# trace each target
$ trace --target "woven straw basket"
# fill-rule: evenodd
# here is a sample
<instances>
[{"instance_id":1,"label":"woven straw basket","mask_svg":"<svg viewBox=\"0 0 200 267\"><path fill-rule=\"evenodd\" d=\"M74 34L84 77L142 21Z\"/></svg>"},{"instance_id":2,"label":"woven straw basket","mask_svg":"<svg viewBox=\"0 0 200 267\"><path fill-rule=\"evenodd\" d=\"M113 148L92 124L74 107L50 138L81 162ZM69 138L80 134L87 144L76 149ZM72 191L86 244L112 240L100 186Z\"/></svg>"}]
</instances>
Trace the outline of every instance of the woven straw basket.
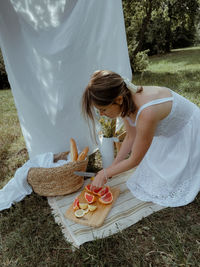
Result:
<instances>
[{"instance_id":1,"label":"woven straw basket","mask_svg":"<svg viewBox=\"0 0 200 267\"><path fill-rule=\"evenodd\" d=\"M59 167L47 168L30 168L27 179L29 184L32 186L34 192L42 196L57 196L66 195L76 191L81 188L84 182L84 178L80 176L75 175L73 171L86 171L87 165L89 160L87 159L83 161L70 162Z\"/></svg>"}]
</instances>

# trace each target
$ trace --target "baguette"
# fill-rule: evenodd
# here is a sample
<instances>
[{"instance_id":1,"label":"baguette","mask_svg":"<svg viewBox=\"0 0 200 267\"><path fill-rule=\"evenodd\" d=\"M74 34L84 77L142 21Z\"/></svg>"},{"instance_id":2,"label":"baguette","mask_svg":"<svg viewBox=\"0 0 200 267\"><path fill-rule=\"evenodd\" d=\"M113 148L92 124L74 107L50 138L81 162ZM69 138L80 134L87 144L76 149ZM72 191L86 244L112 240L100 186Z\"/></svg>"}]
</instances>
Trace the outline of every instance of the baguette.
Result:
<instances>
[{"instance_id":1,"label":"baguette","mask_svg":"<svg viewBox=\"0 0 200 267\"><path fill-rule=\"evenodd\" d=\"M86 157L88 153L89 149L89 147L85 147L81 153L79 155L77 161L80 161L85 160Z\"/></svg>"},{"instance_id":2,"label":"baguette","mask_svg":"<svg viewBox=\"0 0 200 267\"><path fill-rule=\"evenodd\" d=\"M75 140L72 138L70 140L70 152L71 160L72 162L77 161L78 156L78 152Z\"/></svg>"}]
</instances>

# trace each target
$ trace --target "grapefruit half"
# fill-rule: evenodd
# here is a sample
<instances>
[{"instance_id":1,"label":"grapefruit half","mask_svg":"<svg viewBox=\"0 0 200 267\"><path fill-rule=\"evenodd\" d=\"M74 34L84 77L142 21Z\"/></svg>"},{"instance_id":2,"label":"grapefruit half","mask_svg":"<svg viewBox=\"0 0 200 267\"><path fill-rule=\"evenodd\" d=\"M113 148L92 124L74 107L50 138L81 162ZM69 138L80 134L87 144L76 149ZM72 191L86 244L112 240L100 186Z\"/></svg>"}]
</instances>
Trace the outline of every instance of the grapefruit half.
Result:
<instances>
[{"instance_id":1,"label":"grapefruit half","mask_svg":"<svg viewBox=\"0 0 200 267\"><path fill-rule=\"evenodd\" d=\"M79 208L79 199L76 197L73 203L73 207L74 211L78 210Z\"/></svg>"},{"instance_id":2,"label":"grapefruit half","mask_svg":"<svg viewBox=\"0 0 200 267\"><path fill-rule=\"evenodd\" d=\"M90 204L96 201L96 197L94 195L90 194L87 192L86 191L84 196L87 202Z\"/></svg>"},{"instance_id":3,"label":"grapefruit half","mask_svg":"<svg viewBox=\"0 0 200 267\"><path fill-rule=\"evenodd\" d=\"M90 192L88 193L94 193L92 194L98 195L98 192L103 189L101 188L103 187L97 188L96 188L93 190L91 190L91 184L89 184L85 186L86 191Z\"/></svg>"},{"instance_id":4,"label":"grapefruit half","mask_svg":"<svg viewBox=\"0 0 200 267\"><path fill-rule=\"evenodd\" d=\"M100 196L101 197L109 192L110 190L109 186L107 186L103 188L98 192L99 197Z\"/></svg>"},{"instance_id":5,"label":"grapefruit half","mask_svg":"<svg viewBox=\"0 0 200 267\"><path fill-rule=\"evenodd\" d=\"M110 191L108 192L101 197L99 198L99 202L101 202L103 204L108 204L112 203L113 199L113 196L111 192Z\"/></svg>"},{"instance_id":6,"label":"grapefruit half","mask_svg":"<svg viewBox=\"0 0 200 267\"><path fill-rule=\"evenodd\" d=\"M92 191L90 189L91 184L89 184L85 186L86 191L90 193L92 193Z\"/></svg>"}]
</instances>

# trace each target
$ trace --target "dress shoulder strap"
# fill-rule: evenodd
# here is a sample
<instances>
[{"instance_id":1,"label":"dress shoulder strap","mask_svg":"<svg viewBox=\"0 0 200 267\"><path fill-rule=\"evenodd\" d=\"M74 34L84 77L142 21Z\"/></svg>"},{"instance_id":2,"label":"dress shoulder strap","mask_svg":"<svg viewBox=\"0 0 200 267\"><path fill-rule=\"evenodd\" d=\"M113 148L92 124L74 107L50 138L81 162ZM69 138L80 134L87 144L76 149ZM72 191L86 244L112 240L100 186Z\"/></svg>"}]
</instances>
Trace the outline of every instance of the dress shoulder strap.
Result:
<instances>
[{"instance_id":1,"label":"dress shoulder strap","mask_svg":"<svg viewBox=\"0 0 200 267\"><path fill-rule=\"evenodd\" d=\"M136 125L131 119L130 117L126 117L126 118L128 121L130 125L130 126L135 127Z\"/></svg>"},{"instance_id":2,"label":"dress shoulder strap","mask_svg":"<svg viewBox=\"0 0 200 267\"><path fill-rule=\"evenodd\" d=\"M150 106L154 105L159 104L170 101L173 101L173 96L171 97L167 97L153 100L149 102L148 102L140 107L137 113L135 121L135 126L137 122L137 120L142 110Z\"/></svg>"}]
</instances>

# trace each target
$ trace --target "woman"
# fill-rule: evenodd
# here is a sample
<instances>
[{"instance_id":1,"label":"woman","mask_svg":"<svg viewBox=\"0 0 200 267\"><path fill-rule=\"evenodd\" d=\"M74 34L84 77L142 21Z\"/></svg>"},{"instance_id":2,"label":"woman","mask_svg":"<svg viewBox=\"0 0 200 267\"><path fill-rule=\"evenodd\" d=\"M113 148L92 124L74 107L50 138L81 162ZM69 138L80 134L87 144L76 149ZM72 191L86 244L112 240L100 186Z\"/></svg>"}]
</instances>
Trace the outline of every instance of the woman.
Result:
<instances>
[{"instance_id":1,"label":"woman","mask_svg":"<svg viewBox=\"0 0 200 267\"><path fill-rule=\"evenodd\" d=\"M180 206L185 205L193 201L200 189L200 113L200 109L194 104L166 87L150 86L137 87L116 73L104 70L100 71L96 71L92 76L88 85L85 90L82 100L83 114L94 122L94 108L100 111L100 115L104 115L110 118L122 117L126 130L126 136L118 154L111 166L98 172L91 186L98 187L103 186L107 181L108 178L138 166L136 170L128 181L127 186L136 197L144 201L150 201L165 206Z\"/></svg>"}]
</instances>

